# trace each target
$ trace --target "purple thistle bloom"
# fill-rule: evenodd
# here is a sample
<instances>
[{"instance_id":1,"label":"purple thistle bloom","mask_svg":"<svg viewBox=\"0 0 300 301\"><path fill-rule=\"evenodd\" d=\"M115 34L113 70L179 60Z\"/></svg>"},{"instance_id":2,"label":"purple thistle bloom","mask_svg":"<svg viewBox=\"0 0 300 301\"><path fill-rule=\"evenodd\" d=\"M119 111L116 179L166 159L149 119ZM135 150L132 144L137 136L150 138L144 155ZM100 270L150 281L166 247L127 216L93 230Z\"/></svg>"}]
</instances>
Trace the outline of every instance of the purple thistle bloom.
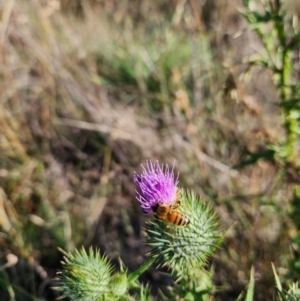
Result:
<instances>
[{"instance_id":1,"label":"purple thistle bloom","mask_svg":"<svg viewBox=\"0 0 300 301\"><path fill-rule=\"evenodd\" d=\"M174 173L174 163L171 171L166 163L160 166L158 160L154 165L151 160L147 160L147 164L146 168L142 165L143 170L140 175L136 173L134 175L134 180L135 184L139 187L141 192L136 191L138 194L137 199L140 203L143 210L145 214L153 213L152 208L158 204L164 203L170 205L174 202L176 197L177 185L179 183L178 176L175 180Z\"/></svg>"}]
</instances>

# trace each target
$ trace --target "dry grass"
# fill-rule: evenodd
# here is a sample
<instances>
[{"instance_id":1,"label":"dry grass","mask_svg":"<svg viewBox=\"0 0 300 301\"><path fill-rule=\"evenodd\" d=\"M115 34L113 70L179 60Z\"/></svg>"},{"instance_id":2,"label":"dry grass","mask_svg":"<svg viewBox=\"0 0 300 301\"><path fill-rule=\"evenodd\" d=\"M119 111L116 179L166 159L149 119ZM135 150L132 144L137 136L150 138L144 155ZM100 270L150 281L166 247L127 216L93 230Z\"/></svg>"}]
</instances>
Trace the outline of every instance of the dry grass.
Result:
<instances>
[{"instance_id":1,"label":"dry grass","mask_svg":"<svg viewBox=\"0 0 300 301\"><path fill-rule=\"evenodd\" d=\"M255 266L257 283L257 300L267 300L274 292L274 282L270 264L287 267L289 240L286 212L289 190L282 181L277 168L264 162L238 170L232 169L248 151L260 150L267 142L276 142L283 133L276 91L269 73L257 67L249 70L243 62L243 57L263 50L254 34L244 31L246 24L235 7L242 4L238 1L207 1L203 4L195 1L173 1L167 5L162 1L121 2L98 1L76 6L75 1L63 1L60 9L58 1L33 1L10 0L0 3L1 24L0 37L0 155L0 259L11 253L19 257L19 263L5 273L20 300L35 300L27 295L51 298L52 293L45 289L59 264L58 246L71 251L75 246L95 244L115 260L119 255L130 269L134 269L144 260L145 248L141 243L144 218L134 198L133 173L146 158L157 159L171 164L175 158L182 185L195 191L213 202L225 229L230 227L225 243L215 258L215 283L222 286L221 300L234 300L248 282L251 265ZM14 273L25 273L32 275L28 279L13 278ZM148 279L158 277L154 270ZM0 292L5 287L2 280Z\"/></svg>"}]
</instances>

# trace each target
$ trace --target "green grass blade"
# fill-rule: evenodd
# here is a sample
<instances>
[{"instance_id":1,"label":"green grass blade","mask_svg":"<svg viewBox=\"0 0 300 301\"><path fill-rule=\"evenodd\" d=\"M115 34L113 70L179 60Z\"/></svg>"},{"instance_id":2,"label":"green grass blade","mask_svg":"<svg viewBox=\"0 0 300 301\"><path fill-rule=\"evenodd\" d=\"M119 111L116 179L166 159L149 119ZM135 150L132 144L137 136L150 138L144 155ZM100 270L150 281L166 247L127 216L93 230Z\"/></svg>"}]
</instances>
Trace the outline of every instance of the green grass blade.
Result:
<instances>
[{"instance_id":1,"label":"green grass blade","mask_svg":"<svg viewBox=\"0 0 300 301\"><path fill-rule=\"evenodd\" d=\"M246 296L245 301L253 301L254 293L255 280L254 279L254 269L252 266L250 274L250 279L249 286L247 291L247 295Z\"/></svg>"}]
</instances>

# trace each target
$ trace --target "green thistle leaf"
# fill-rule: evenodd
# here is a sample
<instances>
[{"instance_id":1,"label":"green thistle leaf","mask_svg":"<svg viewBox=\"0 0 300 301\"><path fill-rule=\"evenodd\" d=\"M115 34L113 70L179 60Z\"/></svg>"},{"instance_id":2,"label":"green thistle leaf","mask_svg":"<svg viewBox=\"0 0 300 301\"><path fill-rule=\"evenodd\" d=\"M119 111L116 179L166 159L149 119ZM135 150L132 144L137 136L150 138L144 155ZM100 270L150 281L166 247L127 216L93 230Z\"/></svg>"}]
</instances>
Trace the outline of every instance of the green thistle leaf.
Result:
<instances>
[{"instance_id":1,"label":"green thistle leaf","mask_svg":"<svg viewBox=\"0 0 300 301\"><path fill-rule=\"evenodd\" d=\"M156 258L157 262L165 266L169 266L173 271L184 273L194 268L202 266L213 253L222 240L223 236L218 226L217 219L215 214L209 205L197 198L193 193L180 189L181 195L180 201L181 205L176 210L180 212L189 218L190 222L187 226L177 226L165 221L154 218L146 223L146 232L147 236L146 241L153 248L149 255Z\"/></svg>"}]
</instances>

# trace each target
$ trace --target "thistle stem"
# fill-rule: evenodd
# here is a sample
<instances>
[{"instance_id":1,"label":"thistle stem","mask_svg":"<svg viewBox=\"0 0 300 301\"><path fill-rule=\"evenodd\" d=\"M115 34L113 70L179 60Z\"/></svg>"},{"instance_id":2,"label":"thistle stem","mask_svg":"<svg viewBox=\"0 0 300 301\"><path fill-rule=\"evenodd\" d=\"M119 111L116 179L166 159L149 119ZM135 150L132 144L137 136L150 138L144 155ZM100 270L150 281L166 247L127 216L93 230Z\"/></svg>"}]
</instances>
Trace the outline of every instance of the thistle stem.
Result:
<instances>
[{"instance_id":1,"label":"thistle stem","mask_svg":"<svg viewBox=\"0 0 300 301\"><path fill-rule=\"evenodd\" d=\"M128 283L131 284L135 282L141 274L145 272L155 261L156 259L153 257L152 257L149 259L143 264L135 271L131 274L129 275L128 279Z\"/></svg>"}]
</instances>

